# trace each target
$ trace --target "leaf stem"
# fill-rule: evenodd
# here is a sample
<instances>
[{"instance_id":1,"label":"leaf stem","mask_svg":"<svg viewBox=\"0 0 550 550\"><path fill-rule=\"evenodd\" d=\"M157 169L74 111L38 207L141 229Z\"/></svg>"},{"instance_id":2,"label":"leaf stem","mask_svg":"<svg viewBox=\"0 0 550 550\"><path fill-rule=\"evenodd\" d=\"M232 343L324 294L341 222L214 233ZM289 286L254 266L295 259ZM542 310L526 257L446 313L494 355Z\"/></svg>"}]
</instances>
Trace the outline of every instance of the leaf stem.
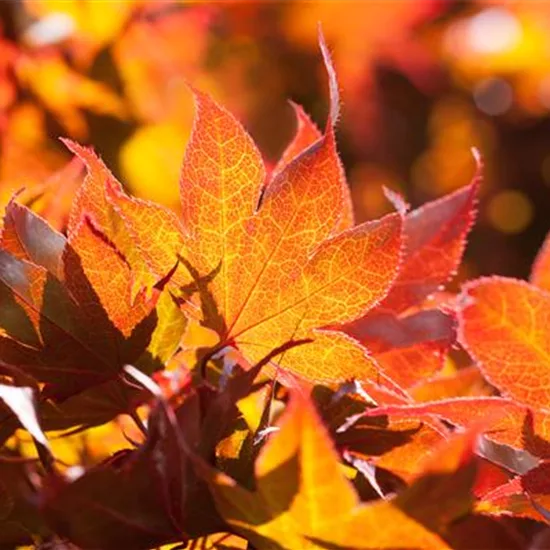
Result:
<instances>
[{"instance_id":1,"label":"leaf stem","mask_svg":"<svg viewBox=\"0 0 550 550\"><path fill-rule=\"evenodd\" d=\"M138 428L142 433L146 438L148 434L148 433L147 429L141 418L140 418L135 409L128 413Z\"/></svg>"}]
</instances>

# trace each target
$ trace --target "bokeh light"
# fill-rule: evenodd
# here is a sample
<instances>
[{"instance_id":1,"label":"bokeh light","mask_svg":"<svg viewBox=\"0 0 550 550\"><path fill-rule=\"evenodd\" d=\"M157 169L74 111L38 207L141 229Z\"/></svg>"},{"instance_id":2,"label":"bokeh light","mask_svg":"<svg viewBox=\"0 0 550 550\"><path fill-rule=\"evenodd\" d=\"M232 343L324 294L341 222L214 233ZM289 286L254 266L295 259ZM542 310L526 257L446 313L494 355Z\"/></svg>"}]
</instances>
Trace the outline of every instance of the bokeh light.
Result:
<instances>
[{"instance_id":1,"label":"bokeh light","mask_svg":"<svg viewBox=\"0 0 550 550\"><path fill-rule=\"evenodd\" d=\"M490 222L496 229L505 233L513 234L522 232L529 224L532 220L533 214L533 207L532 203L526 195L516 190L503 190L494 195L490 201L487 210L487 215Z\"/></svg>"}]
</instances>

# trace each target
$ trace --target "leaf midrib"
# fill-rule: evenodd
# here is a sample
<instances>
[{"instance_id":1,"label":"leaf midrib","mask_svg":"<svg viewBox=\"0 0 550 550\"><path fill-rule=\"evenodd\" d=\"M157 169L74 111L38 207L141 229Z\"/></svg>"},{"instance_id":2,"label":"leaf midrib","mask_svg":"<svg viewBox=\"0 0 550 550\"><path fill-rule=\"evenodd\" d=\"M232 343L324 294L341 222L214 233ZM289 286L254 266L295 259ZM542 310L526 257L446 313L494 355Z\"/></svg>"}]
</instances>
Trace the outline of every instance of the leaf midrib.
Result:
<instances>
[{"instance_id":1,"label":"leaf midrib","mask_svg":"<svg viewBox=\"0 0 550 550\"><path fill-rule=\"evenodd\" d=\"M296 207L280 235L274 247L265 260L263 265L253 282L247 295L243 301L231 325L226 332L229 339L231 332L246 309L253 295L254 295L265 272L271 264L271 261L275 254L278 252L283 241L287 237L287 232L293 223L298 214L299 210L303 204L304 194L299 195L301 199ZM259 325L276 316L284 312L284 310L276 313L242 330L230 338L236 338L252 328ZM286 170L283 170L278 177Z\"/></svg>"},{"instance_id":2,"label":"leaf midrib","mask_svg":"<svg viewBox=\"0 0 550 550\"><path fill-rule=\"evenodd\" d=\"M343 272L337 277L331 280L324 285L320 286L312 292L285 307L271 315L267 316L254 324L250 325L244 329L243 329L237 334L232 337L236 339L250 330L281 315L290 310L309 300L313 297L327 288L339 282L341 279L346 277L355 271L356 266L352 266L347 270Z\"/></svg>"}]
</instances>

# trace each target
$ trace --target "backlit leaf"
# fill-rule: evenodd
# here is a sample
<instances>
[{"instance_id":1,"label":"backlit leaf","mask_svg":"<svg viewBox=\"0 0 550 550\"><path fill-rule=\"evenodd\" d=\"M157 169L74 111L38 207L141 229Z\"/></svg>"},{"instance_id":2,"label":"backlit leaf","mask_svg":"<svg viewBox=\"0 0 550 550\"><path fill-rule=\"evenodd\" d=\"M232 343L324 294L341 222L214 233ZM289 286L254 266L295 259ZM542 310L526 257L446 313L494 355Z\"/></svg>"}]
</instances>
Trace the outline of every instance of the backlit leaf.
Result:
<instances>
[{"instance_id":1,"label":"backlit leaf","mask_svg":"<svg viewBox=\"0 0 550 550\"><path fill-rule=\"evenodd\" d=\"M65 144L85 163L88 173L84 183L75 198L69 222L69 235L73 232L83 215L91 215L96 224L108 239L112 241L124 255L132 269L137 292L142 285L151 286L168 274L176 265L183 246L183 237L178 219L173 212L162 206L129 197L125 195L120 184L103 163L92 151L66 139ZM182 284L189 281L189 275L180 268L174 276L174 284ZM160 240L152 237L160 231L164 237Z\"/></svg>"},{"instance_id":2,"label":"backlit leaf","mask_svg":"<svg viewBox=\"0 0 550 550\"><path fill-rule=\"evenodd\" d=\"M317 127L311 120L300 105L291 101L291 105L295 113L297 124L297 129L294 138L287 146L278 162L273 169L270 175L271 180L275 178L284 168L288 164L295 158L321 138L322 134ZM351 199L351 195L345 178L341 178L341 185L343 196L343 211L338 229L343 230L354 225L353 205Z\"/></svg>"},{"instance_id":3,"label":"backlit leaf","mask_svg":"<svg viewBox=\"0 0 550 550\"><path fill-rule=\"evenodd\" d=\"M252 363L291 339L334 340L338 337L311 332L332 324L350 321L374 306L387 292L396 273L400 249L401 217L397 214L349 229L335 236L345 213L342 168L336 151L333 124L338 114L337 86L326 48L322 45L331 88L331 110L325 134L281 169L267 186L260 200L265 171L259 153L242 127L231 115L204 94L195 91L198 113L182 172L183 225L190 235L185 261L198 272L197 281L206 325L216 330L221 338L219 349L230 343L242 349ZM314 353L305 346L291 350L280 361L284 368L312 380L342 380L352 377L371 379L373 362L363 359L350 367L347 373L334 370L334 345L328 345L326 352ZM358 347L342 338L336 349Z\"/></svg>"},{"instance_id":4,"label":"backlit leaf","mask_svg":"<svg viewBox=\"0 0 550 550\"><path fill-rule=\"evenodd\" d=\"M438 431L427 422L423 423L417 420L395 418L386 426L378 426L369 417L370 422L358 422L344 432L335 434L336 444L353 457L360 457L379 467L386 469L397 475L405 481L410 482L422 472L422 461L431 453L436 446L446 439L443 430Z\"/></svg>"},{"instance_id":5,"label":"backlit leaf","mask_svg":"<svg viewBox=\"0 0 550 550\"><path fill-rule=\"evenodd\" d=\"M468 479L472 479L472 435L460 436L444 446L437 456L425 464L411 487L392 500L362 504L351 485L345 478L332 443L311 404L305 397L295 393L279 423L279 429L274 433L256 461L256 490L251 492L239 486L224 474L209 472L210 485L219 508L226 521L256 545L265 548L394 548L403 546L419 548L446 548L445 544L433 531L422 525L423 521L438 530L468 507ZM454 504L449 508L441 507L439 512L423 507L419 499L422 492L435 490L441 495L453 494Z\"/></svg>"},{"instance_id":6,"label":"backlit leaf","mask_svg":"<svg viewBox=\"0 0 550 550\"><path fill-rule=\"evenodd\" d=\"M550 323L550 294L519 280L496 277L481 279L465 285L461 299L463 305L459 314L459 330L461 342L477 363L486 378L504 394L525 404L540 409L549 409L550 395L550 339L547 334Z\"/></svg>"},{"instance_id":7,"label":"backlit leaf","mask_svg":"<svg viewBox=\"0 0 550 550\"><path fill-rule=\"evenodd\" d=\"M488 419L484 427L486 437L492 441L518 449L524 449L537 456L545 457L550 456L550 417L543 412L533 411L513 401L496 397L465 397L408 405L386 406L366 411L365 416L389 415L389 417L420 418L434 416L444 419L457 426L467 427L484 419Z\"/></svg>"},{"instance_id":8,"label":"backlit leaf","mask_svg":"<svg viewBox=\"0 0 550 550\"><path fill-rule=\"evenodd\" d=\"M0 341L0 358L6 363L18 366L41 382L47 383L47 394L59 399L66 398L88 387L117 377L124 363L138 361L147 348L159 317L154 307L159 294L147 299L142 292L132 303L131 294L132 273L120 251L97 228L88 216L83 218L63 247L61 259L62 269L54 262L59 262L60 246L65 240L28 210L12 205L9 211L7 227L17 239L7 239L7 243L17 255L33 255L32 259L50 263L60 277L56 278L43 267L16 257L4 251L0 251L0 291L4 305L0 317L4 333ZM45 235L51 235L55 245L51 256L31 244L36 235L25 230L28 224L34 225Z\"/></svg>"},{"instance_id":9,"label":"backlit leaf","mask_svg":"<svg viewBox=\"0 0 550 550\"><path fill-rule=\"evenodd\" d=\"M188 259L196 270L206 274L216 269L221 262L221 279L226 280L226 273L232 258L231 234L237 226L254 213L265 175L261 156L252 140L237 121L228 112L213 101L208 95L195 91L196 115L193 131L187 148L181 175L181 188L183 220L192 244L192 256Z\"/></svg>"},{"instance_id":10,"label":"backlit leaf","mask_svg":"<svg viewBox=\"0 0 550 550\"><path fill-rule=\"evenodd\" d=\"M69 239L69 247L64 255L66 275L65 279L69 290L80 304L90 319L101 319L105 311L114 325L127 339L133 330L151 311L155 304L152 300L147 300L143 292L138 295L132 303L131 286L131 269L125 257L101 231L89 217L85 217L73 231ZM82 283L71 277L71 271L77 269L76 262L85 275L91 289L83 287ZM98 301L94 303L91 292L97 295Z\"/></svg>"},{"instance_id":11,"label":"backlit leaf","mask_svg":"<svg viewBox=\"0 0 550 550\"><path fill-rule=\"evenodd\" d=\"M55 230L41 218L26 207L12 200L6 208L0 243L2 249L9 252L20 259L35 263L45 268L58 278L63 278L62 261L62 256L66 241L65 237Z\"/></svg>"},{"instance_id":12,"label":"backlit leaf","mask_svg":"<svg viewBox=\"0 0 550 550\"><path fill-rule=\"evenodd\" d=\"M198 537L206 534L206 524L215 532L224 528L214 509L208 492L189 466L181 444L181 433L185 434L187 444L196 447L198 440L199 404L196 396L190 396L175 412L158 405L149 419L148 438L135 450L124 450L88 470L75 480L50 476L45 487L43 509L46 518L58 533L84 548L116 549L131 544L131 548L146 549L170 542L184 542L191 536ZM83 522L83 511L87 516Z\"/></svg>"},{"instance_id":13,"label":"backlit leaf","mask_svg":"<svg viewBox=\"0 0 550 550\"><path fill-rule=\"evenodd\" d=\"M418 304L425 298L447 282L455 274L463 254L467 236L475 220L477 195L481 177L479 171L470 185L410 212L405 216L404 229L405 252L399 275L390 293L379 307L398 312Z\"/></svg>"},{"instance_id":14,"label":"backlit leaf","mask_svg":"<svg viewBox=\"0 0 550 550\"><path fill-rule=\"evenodd\" d=\"M483 495L477 507L479 512L497 515L510 515L529 518L550 523L550 516L547 512L550 508L550 499L548 487L548 478L550 467L549 462L543 462L538 466Z\"/></svg>"},{"instance_id":15,"label":"backlit leaf","mask_svg":"<svg viewBox=\"0 0 550 550\"><path fill-rule=\"evenodd\" d=\"M391 313L375 312L345 326L345 332L358 339L373 355L384 373L404 388L409 388L436 374L442 368L446 353L455 339L454 324L452 318L437 310L425 310L406 316L398 317Z\"/></svg>"}]
</instances>

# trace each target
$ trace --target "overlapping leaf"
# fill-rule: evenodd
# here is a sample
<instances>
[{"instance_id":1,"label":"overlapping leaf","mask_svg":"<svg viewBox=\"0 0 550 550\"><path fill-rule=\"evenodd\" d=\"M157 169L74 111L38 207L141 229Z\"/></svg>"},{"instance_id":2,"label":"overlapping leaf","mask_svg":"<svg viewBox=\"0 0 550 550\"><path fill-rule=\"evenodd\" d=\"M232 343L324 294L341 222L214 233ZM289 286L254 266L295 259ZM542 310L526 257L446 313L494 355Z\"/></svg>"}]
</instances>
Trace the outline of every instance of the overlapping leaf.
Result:
<instances>
[{"instance_id":1,"label":"overlapping leaf","mask_svg":"<svg viewBox=\"0 0 550 550\"><path fill-rule=\"evenodd\" d=\"M33 214L25 207L12 200L6 209L1 236L1 245L4 250L9 252L16 258L42 266L50 273L59 279L63 278L62 256L66 243L66 239L56 231L43 219Z\"/></svg>"},{"instance_id":2,"label":"overlapping leaf","mask_svg":"<svg viewBox=\"0 0 550 550\"><path fill-rule=\"evenodd\" d=\"M504 394L537 409L548 409L550 401L550 341L548 329L550 322L550 294L528 283L517 280L496 277L477 280L465 286L462 298L463 305L459 314L460 328L460 340L475 360L486 378Z\"/></svg>"},{"instance_id":3,"label":"overlapping leaf","mask_svg":"<svg viewBox=\"0 0 550 550\"><path fill-rule=\"evenodd\" d=\"M548 512L550 508L550 492L548 486L548 476L550 466L548 462L542 462L541 464L522 475L516 477L508 482L493 489L481 497L477 508L480 512L495 515L513 515L517 517L525 517L544 522L550 523L550 516Z\"/></svg>"},{"instance_id":4,"label":"overlapping leaf","mask_svg":"<svg viewBox=\"0 0 550 550\"><path fill-rule=\"evenodd\" d=\"M208 294L212 300L203 301L205 316L220 335L223 344L234 343L254 361L291 338L313 338L314 344L293 349L278 361L280 365L311 380L340 380L351 377L370 379L375 368L363 351L348 338L335 332L311 332L330 324L352 320L377 303L388 290L396 271L400 245L400 217L395 215L333 235L345 211L345 197L342 191L343 174L336 151L332 124L337 115L337 96L333 70L326 55L327 67L331 76L332 109L325 134L310 147L282 168L266 188L259 203L265 173L260 156L249 137L231 115L203 94L196 93L198 114L195 128L188 147L182 175L183 222L189 234L188 261L202 277L209 277ZM351 360L343 373L337 358L341 352L349 355Z\"/></svg>"},{"instance_id":5,"label":"overlapping leaf","mask_svg":"<svg viewBox=\"0 0 550 550\"><path fill-rule=\"evenodd\" d=\"M405 388L409 388L436 374L442 367L446 353L455 339L453 319L438 310L433 309L421 311L404 317L399 317L392 313L373 313L355 323L346 326L346 332L355 337L369 349L385 374Z\"/></svg>"},{"instance_id":6,"label":"overlapping leaf","mask_svg":"<svg viewBox=\"0 0 550 550\"><path fill-rule=\"evenodd\" d=\"M172 350L179 340L185 322L179 311L163 299L163 326L155 332L161 310L156 309L159 291L150 299L142 292L132 301L131 292L132 272L124 256L100 230L91 217L83 217L73 231L68 241L29 210L12 202L9 206L2 236L1 273L3 304L1 320L4 333L1 338L0 355L4 362L22 369L47 385L45 394L62 400L91 386L117 378L124 363L142 361L144 368L153 369L161 365L160 350L167 344L166 337L170 335ZM157 348L147 361L142 356L152 342ZM169 333L174 327L179 334Z\"/></svg>"},{"instance_id":7,"label":"overlapping leaf","mask_svg":"<svg viewBox=\"0 0 550 550\"><path fill-rule=\"evenodd\" d=\"M194 90L196 117L181 176L182 218L162 207L130 197L92 150L67 142L89 173L75 200L66 237L13 199L7 209L0 244L0 372L3 383L25 375L38 397L37 410L0 407L0 440L3 444L21 423L43 445L43 430L89 427L129 412L147 435L144 441L73 478L50 472L40 503L57 545L59 535L82 548L142 548L204 536L199 544L225 544L210 535L228 529L260 548L446 548L458 520L468 523L474 496L484 498L476 513L508 513L544 519L548 489L545 483L526 483L546 471L545 465L510 481L474 457L474 448L489 459L498 459L497 444L529 458L529 465L550 456L550 426L545 403L548 393L546 247L538 258L530 285L502 279L470 283L458 301L461 339L488 379L508 398L483 397L494 392L475 365L462 369L443 362L455 337L450 308L431 298L456 272L475 213L479 173L468 187L409 213L400 197L393 197L398 213L354 227L349 193L337 151L334 125L339 113L338 86L324 41L320 41L332 95L326 130L322 133L296 105L297 133L269 175L254 142L232 115L204 93ZM148 393L121 376L128 362L149 373L172 359L186 323L182 309L219 338L216 343L200 341L184 359L209 358L223 367L218 389L183 369L179 356L161 378L180 382L169 389L170 404L160 399L144 426L134 413ZM48 104L77 132L80 121L74 105L86 97L85 81L75 79L78 94L63 108L56 92ZM321 414L334 435L334 443L307 395L312 382L327 382ZM251 384L264 364L287 388L267 384L250 397ZM9 505L0 476L0 518L22 519ZM21 529L9 527L7 541L30 542ZM9 386L9 396L29 398L29 391ZM375 496L364 483L374 486L382 500L368 504L360 500ZM123 114L107 93L105 109ZM234 359L246 371L234 377ZM47 527L30 525L32 532L46 534ZM476 463L486 466L475 480ZM533 499L535 513L524 512ZM270 423L286 407L276 426ZM219 510L215 512L206 481ZM163 100L154 109L164 113ZM339 451L350 465L342 466Z\"/></svg>"},{"instance_id":8,"label":"overlapping leaf","mask_svg":"<svg viewBox=\"0 0 550 550\"><path fill-rule=\"evenodd\" d=\"M481 166L478 161L477 171L471 184L453 193L410 212L406 216L404 226L405 253L399 275L391 291L379 308L399 312L418 304L425 298L447 282L455 273L460 263L464 250L467 236L475 220L477 195L481 179Z\"/></svg>"},{"instance_id":9,"label":"overlapping leaf","mask_svg":"<svg viewBox=\"0 0 550 550\"><path fill-rule=\"evenodd\" d=\"M342 433L337 433L334 439L339 449L345 449L347 456L364 459L370 464L389 471L398 476L406 482L410 482L422 472L423 460L432 453L434 448L445 440L446 434L442 426L436 429L436 423L424 422L413 419L392 418L385 426L376 426L369 417L370 422L363 422L356 424Z\"/></svg>"},{"instance_id":10,"label":"overlapping leaf","mask_svg":"<svg viewBox=\"0 0 550 550\"><path fill-rule=\"evenodd\" d=\"M53 478L49 479L45 488L43 510L45 518L55 531L82 548L95 548L114 549L130 545L133 549L147 549L167 542L185 540L185 534L179 530L170 513L171 502L167 500L162 488L152 490L151 477L157 485L161 474L152 460L151 455L160 444L159 452L166 452L162 446L168 440L157 438L157 442L151 442L138 451L124 450L87 472L75 481Z\"/></svg>"},{"instance_id":11,"label":"overlapping leaf","mask_svg":"<svg viewBox=\"0 0 550 550\"><path fill-rule=\"evenodd\" d=\"M497 443L503 444L518 449L524 449L537 456L544 457L549 456L550 448L550 417L542 411L534 411L511 400L494 397L472 397L470 398L458 398L408 405L389 406L372 409L366 412L365 416L387 415L391 417L420 418L435 416L446 420L457 426L466 427L487 418L485 428L485 436Z\"/></svg>"},{"instance_id":12,"label":"overlapping leaf","mask_svg":"<svg viewBox=\"0 0 550 550\"><path fill-rule=\"evenodd\" d=\"M205 537L222 530L225 526L215 509L209 492L201 479L196 476L190 457L210 460L217 444L238 411L235 406L236 401L249 394L261 364L247 372L240 372L229 380L224 390L217 391L204 387L179 393L179 403L173 408L166 403L159 388L143 374L133 376L160 397L148 420L148 433L145 442L134 450L124 450L105 461L89 469L75 480L51 474L47 479L43 497L43 511L48 522L56 532L83 548L103 548L107 550L127 546L144 549L165 543L185 541L189 538ZM130 373L139 371L126 368ZM83 510L87 517L83 522Z\"/></svg>"},{"instance_id":13,"label":"overlapping leaf","mask_svg":"<svg viewBox=\"0 0 550 550\"><path fill-rule=\"evenodd\" d=\"M481 178L481 166L478 161L477 171L471 184L451 194L406 214L403 229L405 249L398 276L386 298L365 316L345 325L342 330L356 338L372 352L386 374L405 387L411 387L441 370L446 353L455 338L452 320L437 309L437 303L423 304L424 300L442 287L455 273L465 248L466 238L475 218L477 194ZM403 199L395 197L399 210L405 210L407 205L398 205Z\"/></svg>"},{"instance_id":14,"label":"overlapping leaf","mask_svg":"<svg viewBox=\"0 0 550 550\"><path fill-rule=\"evenodd\" d=\"M75 199L71 213L68 230L71 235L83 215L91 216L108 239L112 241L126 258L132 269L134 292L138 292L141 287L151 287L177 266L178 258L184 246L181 226L174 213L159 205L129 197L123 192L122 187L103 163L92 151L66 139L65 144L86 164L88 172L86 179ZM181 268L172 274L174 286L186 284L190 279L188 273ZM163 238L155 238L158 233Z\"/></svg>"},{"instance_id":15,"label":"overlapping leaf","mask_svg":"<svg viewBox=\"0 0 550 550\"><path fill-rule=\"evenodd\" d=\"M162 208L127 197L107 169L92 153L73 144L68 144L87 164L89 175L77 198L69 229L71 235L81 215L90 215L98 227L126 257L137 281L134 292L167 274L181 260L171 280L172 288L183 285L200 296L204 323L219 332L221 349L228 344L236 345L254 362L290 339L310 338L315 341L311 345L293 349L279 359L278 364L304 377L315 380L373 379L379 375L376 366L361 347L341 333L316 331L330 324L346 322L359 316L372 307L386 294L396 274L400 247L401 218L397 214L335 234L351 220L349 195L336 149L333 124L338 115L337 85L328 54L323 46L331 87L331 112L324 135L283 167L264 189L265 170L259 152L240 124L226 111L205 94L194 90L197 108L195 125L187 150L181 178L183 230L177 219ZM297 145L291 145L291 151L299 149L311 138L302 138L299 131ZM302 121L302 126L312 135L311 123ZM341 354L349 358L346 368L342 367ZM158 230L162 233L162 239L153 238Z\"/></svg>"},{"instance_id":16,"label":"overlapping leaf","mask_svg":"<svg viewBox=\"0 0 550 550\"><path fill-rule=\"evenodd\" d=\"M473 481L472 458L472 435L460 436L442 448L435 458L426 463L411 487L391 500L368 504L361 503L349 481L345 478L332 444L311 403L303 396L294 394L279 424L279 429L271 438L256 461L256 488L254 492L248 491L223 474L209 471L210 484L220 512L233 528L258 546L268 548L334 548L396 548L406 544L416 548L447 547L436 534L450 521L469 508L468 487ZM438 510L423 505L421 499L427 493L438 492ZM449 509L443 496L453 493L453 503Z\"/></svg>"}]
</instances>

